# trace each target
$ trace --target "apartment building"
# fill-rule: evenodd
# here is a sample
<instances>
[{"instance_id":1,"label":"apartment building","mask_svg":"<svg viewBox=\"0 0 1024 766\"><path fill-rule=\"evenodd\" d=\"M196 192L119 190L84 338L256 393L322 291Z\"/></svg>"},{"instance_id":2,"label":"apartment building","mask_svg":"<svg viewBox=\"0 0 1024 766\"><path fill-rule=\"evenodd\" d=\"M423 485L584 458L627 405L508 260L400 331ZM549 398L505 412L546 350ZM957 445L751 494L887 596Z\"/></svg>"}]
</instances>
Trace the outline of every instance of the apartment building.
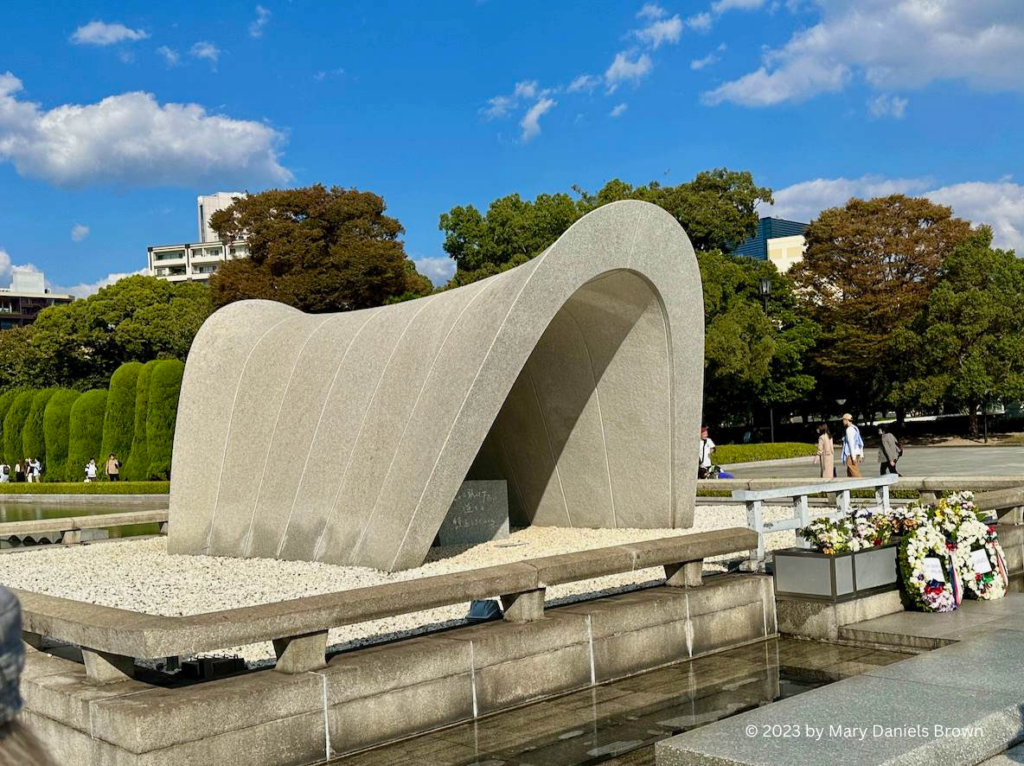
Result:
<instances>
[{"instance_id":1,"label":"apartment building","mask_svg":"<svg viewBox=\"0 0 1024 766\"><path fill-rule=\"evenodd\" d=\"M44 273L25 269L14 268L12 275L12 281L9 288L0 288L0 330L6 330L31 324L42 310L51 306L69 303L75 299L73 295L53 293L45 287Z\"/></svg>"},{"instance_id":2,"label":"apartment building","mask_svg":"<svg viewBox=\"0 0 1024 766\"><path fill-rule=\"evenodd\" d=\"M219 192L197 197L198 242L153 246L148 247L148 267L150 275L174 282L189 281L207 281L223 261L248 257L249 251L247 243L243 241L227 242L221 241L210 225L210 219L216 212L227 208L237 199L246 195L240 192Z\"/></svg>"},{"instance_id":3,"label":"apartment building","mask_svg":"<svg viewBox=\"0 0 1024 766\"><path fill-rule=\"evenodd\" d=\"M772 262L780 272L785 273L794 265L802 260L806 244L803 233L807 227L805 223L770 217L763 217L759 222L757 234L736 248L732 254Z\"/></svg>"}]
</instances>

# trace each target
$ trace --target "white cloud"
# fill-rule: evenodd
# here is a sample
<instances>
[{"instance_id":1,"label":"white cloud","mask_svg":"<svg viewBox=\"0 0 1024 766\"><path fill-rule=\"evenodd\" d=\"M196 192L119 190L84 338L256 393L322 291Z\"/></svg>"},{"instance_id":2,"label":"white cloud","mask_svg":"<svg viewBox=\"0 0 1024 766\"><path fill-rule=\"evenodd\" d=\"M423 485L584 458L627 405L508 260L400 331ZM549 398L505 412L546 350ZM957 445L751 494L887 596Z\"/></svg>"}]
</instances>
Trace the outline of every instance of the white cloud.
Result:
<instances>
[{"instance_id":1,"label":"white cloud","mask_svg":"<svg viewBox=\"0 0 1024 766\"><path fill-rule=\"evenodd\" d=\"M180 62L180 55L177 51L166 46L161 46L156 49L156 53L163 57L168 67L174 67Z\"/></svg>"},{"instance_id":2,"label":"white cloud","mask_svg":"<svg viewBox=\"0 0 1024 766\"><path fill-rule=\"evenodd\" d=\"M419 272L428 277L435 286L439 286L444 284L453 276L456 269L456 264L450 257L426 257L417 259L414 261Z\"/></svg>"},{"instance_id":3,"label":"white cloud","mask_svg":"<svg viewBox=\"0 0 1024 766\"><path fill-rule=\"evenodd\" d=\"M668 19L655 21L645 28L633 31L636 38L650 45L655 49L659 48L663 43L675 44L679 41L683 27L683 21L676 15Z\"/></svg>"},{"instance_id":4,"label":"white cloud","mask_svg":"<svg viewBox=\"0 0 1024 766\"><path fill-rule=\"evenodd\" d=\"M693 70L701 70L720 61L720 58L714 53L709 53L709 54L699 59L695 59L691 61L690 68Z\"/></svg>"},{"instance_id":5,"label":"white cloud","mask_svg":"<svg viewBox=\"0 0 1024 766\"><path fill-rule=\"evenodd\" d=\"M221 51L216 45L207 41L201 41L194 44L190 50L190 55L198 59L203 59L209 61L213 70L216 70L217 65Z\"/></svg>"},{"instance_id":6,"label":"white cloud","mask_svg":"<svg viewBox=\"0 0 1024 766\"><path fill-rule=\"evenodd\" d=\"M539 121L541 117L551 109L557 105L557 102L550 98L542 98L529 109L520 122L521 131L521 140L524 142L528 141L540 134L540 128Z\"/></svg>"},{"instance_id":7,"label":"white cloud","mask_svg":"<svg viewBox=\"0 0 1024 766\"><path fill-rule=\"evenodd\" d=\"M759 214L769 214L801 221L811 221L824 209L844 205L852 197L867 199L899 193L926 197L935 202L952 207L955 214L976 224L986 224L992 226L995 246L1013 249L1024 256L1024 186L1006 179L995 182L974 181L937 187L926 178L887 179L879 176L865 176L858 178L817 179L799 183L774 192L775 205L759 207Z\"/></svg>"},{"instance_id":8,"label":"white cloud","mask_svg":"<svg viewBox=\"0 0 1024 766\"><path fill-rule=\"evenodd\" d=\"M1014 249L1018 255L1024 256L1024 185L1013 183L1007 179L997 182L969 182L940 187L924 194L933 201L951 206L957 215L977 223L984 223L992 226L994 243L997 247Z\"/></svg>"},{"instance_id":9,"label":"white cloud","mask_svg":"<svg viewBox=\"0 0 1024 766\"><path fill-rule=\"evenodd\" d=\"M72 241L77 242L83 241L90 233L90 227L86 225L75 223L72 228L70 234Z\"/></svg>"},{"instance_id":10,"label":"white cloud","mask_svg":"<svg viewBox=\"0 0 1024 766\"><path fill-rule=\"evenodd\" d=\"M283 183L292 179L292 174L279 163L278 148L285 136L264 123L211 114L197 104L158 103L151 93L135 92L107 97L95 104L64 104L45 111L40 104L17 98L23 83L9 72L0 75L0 161L11 161L22 177L41 179L59 187L72 188L108 183L127 187L180 186L203 186L211 183L239 185L264 181Z\"/></svg>"},{"instance_id":11,"label":"white cloud","mask_svg":"<svg viewBox=\"0 0 1024 766\"><path fill-rule=\"evenodd\" d=\"M14 264L12 258L4 249L0 248L0 285L7 287L10 285L14 269L32 271L40 270L31 263L23 264Z\"/></svg>"},{"instance_id":12,"label":"white cloud","mask_svg":"<svg viewBox=\"0 0 1024 766\"><path fill-rule=\"evenodd\" d=\"M148 269L142 269L138 271L119 273L111 273L104 277L94 282L88 283L81 283L70 286L63 286L52 284L47 279L47 285L54 293L65 293L73 295L79 298L85 298L96 293L102 288L112 285L124 278L137 275L148 275Z\"/></svg>"},{"instance_id":13,"label":"white cloud","mask_svg":"<svg viewBox=\"0 0 1024 766\"><path fill-rule=\"evenodd\" d=\"M938 80L960 80L977 89L1024 91L1024 80L1019 74L1024 68L1024 15L1016 0L993 0L984 4L927 0L813 0L822 18L815 26L795 33L782 48L765 53L761 67L704 95L710 105L727 101L750 107L805 100L821 93L841 90L855 74L879 91L918 89ZM746 0L719 0L734 3Z\"/></svg>"},{"instance_id":14,"label":"white cloud","mask_svg":"<svg viewBox=\"0 0 1024 766\"><path fill-rule=\"evenodd\" d=\"M120 23L108 23L101 21L92 21L76 30L70 38L73 43L102 46L106 46L126 41L131 42L142 40L150 36L143 30L133 30Z\"/></svg>"},{"instance_id":15,"label":"white cloud","mask_svg":"<svg viewBox=\"0 0 1024 766\"><path fill-rule=\"evenodd\" d=\"M651 71L653 64L649 55L645 53L638 56L635 60L631 61L629 52L619 52L605 73L605 79L609 92L613 92L621 82L630 81L637 83Z\"/></svg>"},{"instance_id":16,"label":"white cloud","mask_svg":"<svg viewBox=\"0 0 1024 766\"><path fill-rule=\"evenodd\" d=\"M601 78L590 74L582 74L575 78L570 84L567 89L569 93L584 92L592 92L601 82Z\"/></svg>"},{"instance_id":17,"label":"white cloud","mask_svg":"<svg viewBox=\"0 0 1024 766\"><path fill-rule=\"evenodd\" d=\"M820 211L827 208L845 205L850 198L855 197L866 199L894 194L918 195L927 189L929 184L927 180L914 178L888 179L878 176L866 175L859 178L849 179L843 177L830 179L820 178L795 184L772 193L776 203L771 206L759 206L759 212L763 215L772 215L807 222L817 216Z\"/></svg>"},{"instance_id":18,"label":"white cloud","mask_svg":"<svg viewBox=\"0 0 1024 766\"><path fill-rule=\"evenodd\" d=\"M330 77L339 77L345 75L345 71L342 67L329 70L320 70L314 74L314 78L318 83Z\"/></svg>"},{"instance_id":19,"label":"white cloud","mask_svg":"<svg viewBox=\"0 0 1024 766\"><path fill-rule=\"evenodd\" d=\"M522 81L516 83L513 93L514 98L532 99L538 95L538 83L535 79L531 81Z\"/></svg>"},{"instance_id":20,"label":"white cloud","mask_svg":"<svg viewBox=\"0 0 1024 766\"><path fill-rule=\"evenodd\" d=\"M653 2L648 2L643 5L640 11L636 14L637 18L642 18L655 20L663 17L666 15L666 11L655 3Z\"/></svg>"},{"instance_id":21,"label":"white cloud","mask_svg":"<svg viewBox=\"0 0 1024 766\"><path fill-rule=\"evenodd\" d=\"M269 22L272 14L270 10L261 5L257 5L255 9L256 13L256 19L250 23L248 31L250 36L257 39L262 37L265 28Z\"/></svg>"},{"instance_id":22,"label":"white cloud","mask_svg":"<svg viewBox=\"0 0 1024 766\"><path fill-rule=\"evenodd\" d=\"M721 14L729 10L757 10L765 5L766 0L718 0L711 5L712 11L716 14Z\"/></svg>"},{"instance_id":23,"label":"white cloud","mask_svg":"<svg viewBox=\"0 0 1024 766\"><path fill-rule=\"evenodd\" d=\"M610 111L609 116L613 118L618 118L627 111L628 107L628 103L621 103L617 105Z\"/></svg>"},{"instance_id":24,"label":"white cloud","mask_svg":"<svg viewBox=\"0 0 1024 766\"><path fill-rule=\"evenodd\" d=\"M868 108L871 115L876 118L891 117L895 119L901 119L904 117L906 108L908 104L908 99L893 95L885 94L881 94L876 97L868 100Z\"/></svg>"},{"instance_id":25,"label":"white cloud","mask_svg":"<svg viewBox=\"0 0 1024 766\"><path fill-rule=\"evenodd\" d=\"M706 12L702 12L689 17L685 20L686 25L695 31L701 33L705 33L711 30L713 20L711 14Z\"/></svg>"},{"instance_id":26,"label":"white cloud","mask_svg":"<svg viewBox=\"0 0 1024 766\"><path fill-rule=\"evenodd\" d=\"M486 119L491 120L502 118L508 115L516 106L516 102L512 97L506 96L497 96L488 100L487 106L481 109L481 113Z\"/></svg>"}]
</instances>

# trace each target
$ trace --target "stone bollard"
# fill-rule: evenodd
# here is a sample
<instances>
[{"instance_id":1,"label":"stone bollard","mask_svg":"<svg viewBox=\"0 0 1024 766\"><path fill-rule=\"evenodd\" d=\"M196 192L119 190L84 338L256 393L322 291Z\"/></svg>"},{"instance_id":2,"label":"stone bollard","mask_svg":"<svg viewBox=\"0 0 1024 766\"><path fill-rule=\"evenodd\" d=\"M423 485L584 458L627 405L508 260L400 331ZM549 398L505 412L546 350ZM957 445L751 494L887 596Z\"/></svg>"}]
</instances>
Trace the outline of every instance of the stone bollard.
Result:
<instances>
[{"instance_id":1,"label":"stone bollard","mask_svg":"<svg viewBox=\"0 0 1024 766\"><path fill-rule=\"evenodd\" d=\"M687 588L702 586L702 576L703 560L692 561L674 564L668 564L664 566L666 577L665 586Z\"/></svg>"}]
</instances>

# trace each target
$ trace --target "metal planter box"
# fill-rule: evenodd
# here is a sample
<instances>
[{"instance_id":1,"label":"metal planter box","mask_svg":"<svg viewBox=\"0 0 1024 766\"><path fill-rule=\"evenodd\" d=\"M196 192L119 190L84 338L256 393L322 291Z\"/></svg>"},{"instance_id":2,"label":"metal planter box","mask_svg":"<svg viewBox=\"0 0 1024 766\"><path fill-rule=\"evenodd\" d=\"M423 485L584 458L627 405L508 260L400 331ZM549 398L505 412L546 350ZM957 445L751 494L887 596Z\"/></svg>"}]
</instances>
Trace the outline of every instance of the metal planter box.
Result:
<instances>
[{"instance_id":1,"label":"metal planter box","mask_svg":"<svg viewBox=\"0 0 1024 766\"><path fill-rule=\"evenodd\" d=\"M897 589L899 580L897 561L898 544L891 544L856 552L829 555L807 549L793 548L776 551L774 555L774 583L776 596L837 602Z\"/></svg>"}]
</instances>

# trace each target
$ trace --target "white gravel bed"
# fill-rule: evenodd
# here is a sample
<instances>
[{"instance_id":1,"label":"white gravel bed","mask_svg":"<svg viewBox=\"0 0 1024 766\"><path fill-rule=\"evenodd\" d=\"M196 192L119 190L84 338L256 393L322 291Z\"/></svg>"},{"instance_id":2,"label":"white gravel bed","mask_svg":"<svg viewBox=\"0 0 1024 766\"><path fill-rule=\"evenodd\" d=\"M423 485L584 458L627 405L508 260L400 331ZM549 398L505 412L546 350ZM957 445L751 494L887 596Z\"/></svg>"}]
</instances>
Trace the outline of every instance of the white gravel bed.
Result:
<instances>
[{"instance_id":1,"label":"white gravel bed","mask_svg":"<svg viewBox=\"0 0 1024 766\"><path fill-rule=\"evenodd\" d=\"M391 574L372 569L307 562L172 555L166 552L166 537L66 547L39 547L0 557L0 582L10 587L107 606L166 616L189 615L267 603L514 562L546 556L715 529L746 525L743 505L697 506L694 527L686 530L584 529L533 527L513 532L509 539L466 548L437 550L422 567ZM458 604L330 630L329 643L333 650L411 635L464 622L469 604ZM609 592L629 590L665 578L659 567L548 588L547 602L562 603ZM270 641L242 647L227 648L215 654L239 654L252 664L261 664L274 658ZM793 532L769 534L765 542L770 549L792 546ZM769 507L764 510L766 521L792 516L792 509ZM708 564L708 570L722 570L722 565Z\"/></svg>"}]
</instances>

